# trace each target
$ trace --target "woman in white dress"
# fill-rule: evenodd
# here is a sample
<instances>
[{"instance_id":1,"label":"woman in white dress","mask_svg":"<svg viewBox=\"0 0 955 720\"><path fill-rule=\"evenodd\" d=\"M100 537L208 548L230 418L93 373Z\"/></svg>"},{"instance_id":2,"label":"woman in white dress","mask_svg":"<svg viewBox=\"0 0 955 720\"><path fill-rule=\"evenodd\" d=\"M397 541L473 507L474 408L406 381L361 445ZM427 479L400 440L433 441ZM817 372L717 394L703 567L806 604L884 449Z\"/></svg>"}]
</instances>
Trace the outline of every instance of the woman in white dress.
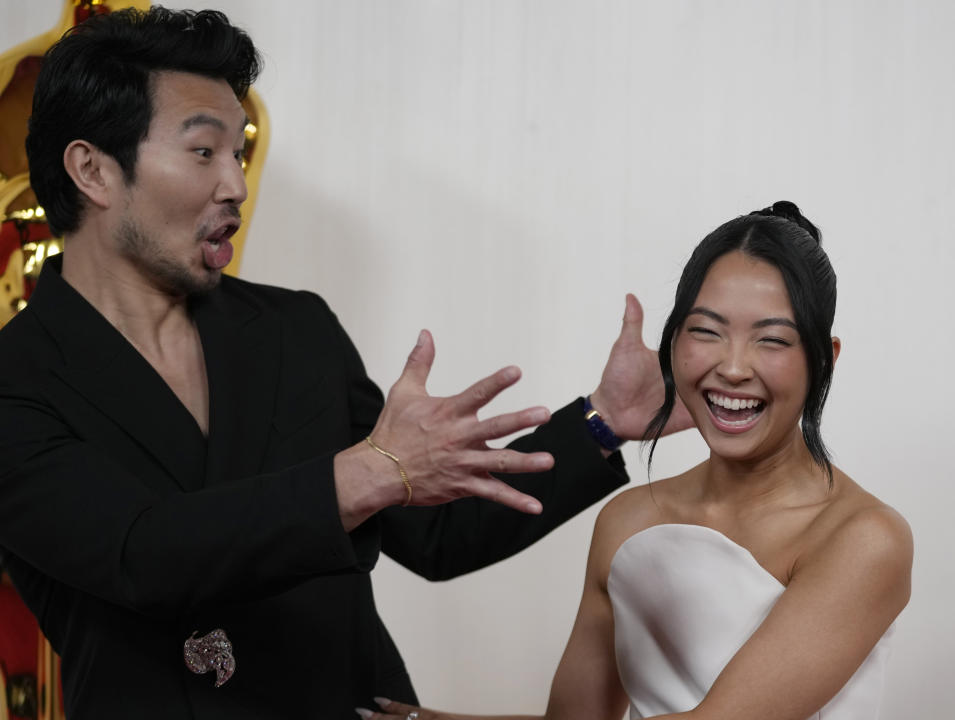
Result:
<instances>
[{"instance_id":1,"label":"woman in white dress","mask_svg":"<svg viewBox=\"0 0 955 720\"><path fill-rule=\"evenodd\" d=\"M553 682L545 718L619 720L629 706L630 718L702 720L873 720L879 716L887 645L894 620L909 599L913 539L904 519L831 464L818 428L841 341L831 335L837 282L815 227L790 202L781 202L721 225L699 244L685 267L658 351L666 385L666 401L646 433L653 449L679 395L710 449L709 459L681 474L618 494L602 511L596 523L578 617ZM384 701L380 712L358 714L389 720L470 718ZM606 405L596 392L591 399L596 410Z\"/></svg>"}]
</instances>

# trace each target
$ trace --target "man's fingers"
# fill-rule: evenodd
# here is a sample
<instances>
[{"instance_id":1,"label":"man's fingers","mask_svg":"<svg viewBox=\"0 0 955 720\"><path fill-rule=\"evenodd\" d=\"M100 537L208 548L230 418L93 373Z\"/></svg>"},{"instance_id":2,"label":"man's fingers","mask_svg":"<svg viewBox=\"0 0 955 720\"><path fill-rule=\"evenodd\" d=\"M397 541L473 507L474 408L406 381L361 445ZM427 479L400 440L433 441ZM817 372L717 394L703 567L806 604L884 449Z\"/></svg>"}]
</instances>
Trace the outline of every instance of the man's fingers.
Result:
<instances>
[{"instance_id":1,"label":"man's fingers","mask_svg":"<svg viewBox=\"0 0 955 720\"><path fill-rule=\"evenodd\" d=\"M435 351L433 338L428 330L422 329L419 334L416 344L409 355L402 373L394 386L409 385L423 391L435 357Z\"/></svg>"},{"instance_id":2,"label":"man's fingers","mask_svg":"<svg viewBox=\"0 0 955 720\"><path fill-rule=\"evenodd\" d=\"M548 409L543 407L536 407L520 411L496 416L489 418L478 423L473 440L478 441L485 441L500 438L522 430L536 427L549 421L550 413Z\"/></svg>"},{"instance_id":3,"label":"man's fingers","mask_svg":"<svg viewBox=\"0 0 955 720\"><path fill-rule=\"evenodd\" d=\"M462 456L459 466L472 469L475 474L485 473L512 474L541 472L551 469L555 463L551 453L541 452L525 453L509 449L500 450L474 450L465 452Z\"/></svg>"},{"instance_id":4,"label":"man's fingers","mask_svg":"<svg viewBox=\"0 0 955 720\"><path fill-rule=\"evenodd\" d=\"M691 428L695 426L695 422L686 407L681 398L677 395L675 400L675 404L666 425L663 430L662 435L667 435Z\"/></svg>"},{"instance_id":5,"label":"man's fingers","mask_svg":"<svg viewBox=\"0 0 955 720\"><path fill-rule=\"evenodd\" d=\"M477 382L459 394L450 399L459 413L473 413L488 403L502 391L520 380L521 372L517 366L508 366Z\"/></svg>"},{"instance_id":6,"label":"man's fingers","mask_svg":"<svg viewBox=\"0 0 955 720\"><path fill-rule=\"evenodd\" d=\"M624 320L628 323L635 323L640 325L642 330L643 316L643 311L642 306L639 301L633 293L627 293L625 300L625 313Z\"/></svg>"},{"instance_id":7,"label":"man's fingers","mask_svg":"<svg viewBox=\"0 0 955 720\"><path fill-rule=\"evenodd\" d=\"M467 487L468 495L488 500L527 514L540 514L543 508L539 500L529 495L520 492L503 482L493 478L476 479Z\"/></svg>"},{"instance_id":8,"label":"man's fingers","mask_svg":"<svg viewBox=\"0 0 955 720\"><path fill-rule=\"evenodd\" d=\"M643 341L642 333L644 316L642 307L635 295L631 293L627 293L625 303L625 311L623 323L621 331L620 339L638 343L642 345Z\"/></svg>"}]
</instances>

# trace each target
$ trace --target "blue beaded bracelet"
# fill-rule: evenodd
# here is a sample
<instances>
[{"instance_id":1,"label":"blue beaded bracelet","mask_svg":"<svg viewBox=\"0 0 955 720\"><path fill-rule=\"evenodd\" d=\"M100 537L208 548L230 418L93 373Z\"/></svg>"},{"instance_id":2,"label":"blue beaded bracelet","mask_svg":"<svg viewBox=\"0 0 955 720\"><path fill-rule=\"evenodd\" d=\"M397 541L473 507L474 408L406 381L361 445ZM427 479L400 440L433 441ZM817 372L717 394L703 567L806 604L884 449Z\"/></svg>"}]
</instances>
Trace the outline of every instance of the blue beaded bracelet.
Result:
<instances>
[{"instance_id":1,"label":"blue beaded bracelet","mask_svg":"<svg viewBox=\"0 0 955 720\"><path fill-rule=\"evenodd\" d=\"M604 448L610 451L616 451L622 445L624 441L616 435L613 431L605 422L597 410L593 407L590 397L586 396L584 406L584 418L591 433L595 440Z\"/></svg>"}]
</instances>

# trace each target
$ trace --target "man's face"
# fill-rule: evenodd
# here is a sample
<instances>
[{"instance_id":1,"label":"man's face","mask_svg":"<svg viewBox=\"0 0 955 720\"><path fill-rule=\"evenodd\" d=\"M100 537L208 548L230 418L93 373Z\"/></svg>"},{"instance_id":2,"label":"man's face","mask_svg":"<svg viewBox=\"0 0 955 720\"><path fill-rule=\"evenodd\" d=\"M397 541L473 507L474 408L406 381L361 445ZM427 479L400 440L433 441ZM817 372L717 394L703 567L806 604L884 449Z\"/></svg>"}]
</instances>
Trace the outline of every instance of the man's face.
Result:
<instances>
[{"instance_id":1,"label":"man's face","mask_svg":"<svg viewBox=\"0 0 955 720\"><path fill-rule=\"evenodd\" d=\"M162 72L155 75L153 87L154 113L146 139L139 146L134 181L129 187L116 234L117 249L147 283L165 293L178 296L191 295L214 289L233 254L229 239L240 226L239 209L247 194L241 165L246 115L227 82L182 72Z\"/></svg>"}]
</instances>

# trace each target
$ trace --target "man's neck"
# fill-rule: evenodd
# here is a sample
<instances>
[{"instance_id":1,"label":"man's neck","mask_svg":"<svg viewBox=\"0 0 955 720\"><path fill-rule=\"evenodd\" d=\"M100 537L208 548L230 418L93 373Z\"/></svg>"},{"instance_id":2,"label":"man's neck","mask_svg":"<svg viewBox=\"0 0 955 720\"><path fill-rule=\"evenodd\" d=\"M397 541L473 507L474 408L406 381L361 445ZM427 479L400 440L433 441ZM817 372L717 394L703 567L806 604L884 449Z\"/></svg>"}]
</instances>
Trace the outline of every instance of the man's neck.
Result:
<instances>
[{"instance_id":1,"label":"man's neck","mask_svg":"<svg viewBox=\"0 0 955 720\"><path fill-rule=\"evenodd\" d=\"M111 254L109 258L98 257L95 243L83 244L83 238L71 237L64 244L62 278L76 290L145 356L162 357L163 338L194 332L192 319L189 313L186 297L170 295L147 281L130 262Z\"/></svg>"},{"instance_id":2,"label":"man's neck","mask_svg":"<svg viewBox=\"0 0 955 720\"><path fill-rule=\"evenodd\" d=\"M93 243L84 247L73 238L64 243L62 278L76 290L116 328L157 372L193 417L202 433L207 435L209 424L209 396L203 349L198 330L190 314L186 297L167 294L148 282L129 261L114 254L107 258L98 257Z\"/></svg>"}]
</instances>

